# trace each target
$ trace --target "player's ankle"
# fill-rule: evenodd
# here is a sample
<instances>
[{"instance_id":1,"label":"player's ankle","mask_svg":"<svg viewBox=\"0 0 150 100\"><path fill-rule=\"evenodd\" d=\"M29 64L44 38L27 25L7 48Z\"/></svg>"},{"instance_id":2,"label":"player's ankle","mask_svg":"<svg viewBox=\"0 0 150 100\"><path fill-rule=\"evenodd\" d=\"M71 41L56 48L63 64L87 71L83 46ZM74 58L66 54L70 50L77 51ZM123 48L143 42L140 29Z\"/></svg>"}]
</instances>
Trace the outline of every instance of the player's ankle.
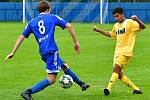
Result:
<instances>
[{"instance_id":1,"label":"player's ankle","mask_svg":"<svg viewBox=\"0 0 150 100\"><path fill-rule=\"evenodd\" d=\"M109 90L109 93L111 89L109 88L105 88Z\"/></svg>"},{"instance_id":2,"label":"player's ankle","mask_svg":"<svg viewBox=\"0 0 150 100\"><path fill-rule=\"evenodd\" d=\"M83 84L85 83L81 81L77 84L81 87L82 85Z\"/></svg>"},{"instance_id":3,"label":"player's ankle","mask_svg":"<svg viewBox=\"0 0 150 100\"><path fill-rule=\"evenodd\" d=\"M32 90L30 89L25 90L30 94L32 94Z\"/></svg>"}]
</instances>

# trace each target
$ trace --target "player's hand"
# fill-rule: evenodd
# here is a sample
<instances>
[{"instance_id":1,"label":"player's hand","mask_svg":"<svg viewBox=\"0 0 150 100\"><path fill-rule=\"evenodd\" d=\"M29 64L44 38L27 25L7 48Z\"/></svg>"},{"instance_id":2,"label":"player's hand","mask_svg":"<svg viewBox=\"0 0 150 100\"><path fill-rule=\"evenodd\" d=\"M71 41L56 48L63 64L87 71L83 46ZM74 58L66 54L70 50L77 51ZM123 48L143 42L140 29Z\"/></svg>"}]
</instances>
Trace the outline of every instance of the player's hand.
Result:
<instances>
[{"instance_id":1,"label":"player's hand","mask_svg":"<svg viewBox=\"0 0 150 100\"><path fill-rule=\"evenodd\" d=\"M10 55L9 53L5 59L5 62L9 59L13 58L14 54L15 53L10 53Z\"/></svg>"},{"instance_id":2,"label":"player's hand","mask_svg":"<svg viewBox=\"0 0 150 100\"><path fill-rule=\"evenodd\" d=\"M93 31L98 32L99 29L95 26L93 26Z\"/></svg>"},{"instance_id":3,"label":"player's hand","mask_svg":"<svg viewBox=\"0 0 150 100\"><path fill-rule=\"evenodd\" d=\"M137 19L139 18L135 15L131 16L131 19L135 21L139 20Z\"/></svg>"},{"instance_id":4,"label":"player's hand","mask_svg":"<svg viewBox=\"0 0 150 100\"><path fill-rule=\"evenodd\" d=\"M75 50L79 55L80 51L80 48L79 43L75 43L74 46Z\"/></svg>"}]
</instances>

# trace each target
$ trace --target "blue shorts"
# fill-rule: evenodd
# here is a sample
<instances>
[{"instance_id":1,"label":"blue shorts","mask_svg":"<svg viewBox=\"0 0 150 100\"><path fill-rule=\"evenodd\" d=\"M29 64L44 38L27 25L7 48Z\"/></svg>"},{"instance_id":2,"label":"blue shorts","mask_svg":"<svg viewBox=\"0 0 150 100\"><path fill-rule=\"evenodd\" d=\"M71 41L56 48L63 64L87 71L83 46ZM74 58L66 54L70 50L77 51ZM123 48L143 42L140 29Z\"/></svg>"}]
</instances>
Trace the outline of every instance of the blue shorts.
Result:
<instances>
[{"instance_id":1,"label":"blue shorts","mask_svg":"<svg viewBox=\"0 0 150 100\"><path fill-rule=\"evenodd\" d=\"M64 64L64 62L60 57L58 51L55 52L43 55L41 55L42 59L46 64L46 72L49 73L57 73L61 71L61 66L65 65Z\"/></svg>"}]
</instances>

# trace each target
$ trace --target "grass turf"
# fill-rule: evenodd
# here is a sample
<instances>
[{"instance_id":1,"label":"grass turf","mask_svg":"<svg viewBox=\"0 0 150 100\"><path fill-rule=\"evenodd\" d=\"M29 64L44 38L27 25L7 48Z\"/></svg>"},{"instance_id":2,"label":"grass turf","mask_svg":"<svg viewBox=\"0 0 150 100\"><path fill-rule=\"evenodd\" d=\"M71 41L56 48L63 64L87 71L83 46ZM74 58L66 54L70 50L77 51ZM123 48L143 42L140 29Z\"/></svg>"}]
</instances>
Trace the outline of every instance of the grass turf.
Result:
<instances>
[{"instance_id":1,"label":"grass turf","mask_svg":"<svg viewBox=\"0 0 150 100\"><path fill-rule=\"evenodd\" d=\"M92 26L95 24L81 23L74 23L73 25L76 31L79 42L80 43L81 51L80 55L76 54L73 47L73 43L67 30L62 30L58 27L55 36L58 46L60 49L60 55L68 64L73 71L79 76L81 80L83 80L92 86L86 91L82 92L80 88L75 84L69 89L62 89L59 85L58 81L53 85L38 93L33 96L34 100L95 100L149 100L150 88L149 82L150 78L150 67L149 69L150 61L149 63L150 55L150 48L149 44L150 42L149 37L150 39L149 30L150 26L148 23L146 27L148 28L137 34L136 42L134 52L134 56L131 62L127 67L125 71L126 75L138 86L139 86L144 93L141 95L132 95L132 90L119 81L117 81L112 90L110 96L103 96L103 88L105 88L110 78L112 72L112 68L113 54L115 46L115 41L110 38L108 38L92 31ZM32 86L44 78L46 78L45 66L44 62L40 58L38 51L38 45L37 45L33 35L32 35L27 39L25 40L18 50L14 58L6 63L4 63L4 60L7 55L12 49L16 40L21 33L25 26L25 24L19 23L1 23L0 26L1 27L0 34L0 95L0 100L23 100L20 96L21 91L28 88ZM99 27L105 30L112 30L113 24L102 25L96 24ZM58 79L63 73L62 71L58 76Z\"/></svg>"}]
</instances>

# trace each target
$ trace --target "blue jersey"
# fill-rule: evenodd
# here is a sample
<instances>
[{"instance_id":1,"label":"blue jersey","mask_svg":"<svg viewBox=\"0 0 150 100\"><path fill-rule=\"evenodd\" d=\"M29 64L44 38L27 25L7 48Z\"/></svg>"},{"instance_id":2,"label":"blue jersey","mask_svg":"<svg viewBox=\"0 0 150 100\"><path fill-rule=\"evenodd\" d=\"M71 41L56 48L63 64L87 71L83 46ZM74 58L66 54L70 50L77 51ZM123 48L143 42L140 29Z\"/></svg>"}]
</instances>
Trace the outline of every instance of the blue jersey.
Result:
<instances>
[{"instance_id":1,"label":"blue jersey","mask_svg":"<svg viewBox=\"0 0 150 100\"><path fill-rule=\"evenodd\" d=\"M58 51L58 48L54 39L55 26L58 26L62 28L63 30L66 26L67 22L61 18L56 15L52 14L46 14L42 13L40 14L35 18L30 21L26 27L22 34L23 35L27 38L28 38L31 33L33 33L39 46L39 51L41 55L47 54L50 53L57 51Z\"/></svg>"}]
</instances>

